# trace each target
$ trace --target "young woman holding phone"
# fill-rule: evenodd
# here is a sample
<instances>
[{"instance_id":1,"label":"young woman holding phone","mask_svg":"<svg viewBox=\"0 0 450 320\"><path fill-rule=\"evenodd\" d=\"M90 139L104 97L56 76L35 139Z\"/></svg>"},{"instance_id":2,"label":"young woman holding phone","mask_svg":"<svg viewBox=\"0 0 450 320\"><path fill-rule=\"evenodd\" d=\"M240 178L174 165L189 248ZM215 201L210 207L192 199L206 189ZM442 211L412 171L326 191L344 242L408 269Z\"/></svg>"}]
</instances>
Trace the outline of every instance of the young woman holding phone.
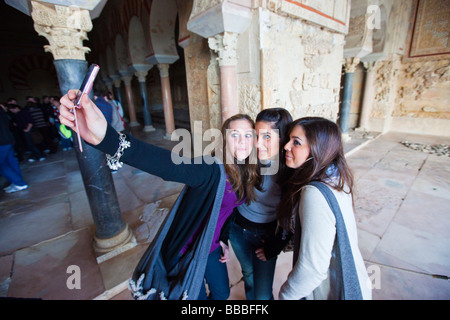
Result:
<instances>
[{"instance_id":1,"label":"young woman holding phone","mask_svg":"<svg viewBox=\"0 0 450 320\"><path fill-rule=\"evenodd\" d=\"M163 149L118 132L108 125L103 115L86 94L81 99L81 108L77 110L78 134L89 144L107 154L108 163L119 167L122 162L167 180L186 184L155 239L144 254L135 271L130 284L134 299L205 299L204 278L209 285L210 299L227 299L230 293L226 265L219 239L221 228L236 206L242 203L250 203L255 197L255 189L259 183L256 161L250 161L254 143L254 123L248 116L240 114L227 119L223 125L223 154L231 154L232 162L203 157L202 161L187 161L180 164L174 164L171 159L171 151ZM76 131L72 111L79 90L71 90L61 98L60 122Z\"/></svg>"}]
</instances>

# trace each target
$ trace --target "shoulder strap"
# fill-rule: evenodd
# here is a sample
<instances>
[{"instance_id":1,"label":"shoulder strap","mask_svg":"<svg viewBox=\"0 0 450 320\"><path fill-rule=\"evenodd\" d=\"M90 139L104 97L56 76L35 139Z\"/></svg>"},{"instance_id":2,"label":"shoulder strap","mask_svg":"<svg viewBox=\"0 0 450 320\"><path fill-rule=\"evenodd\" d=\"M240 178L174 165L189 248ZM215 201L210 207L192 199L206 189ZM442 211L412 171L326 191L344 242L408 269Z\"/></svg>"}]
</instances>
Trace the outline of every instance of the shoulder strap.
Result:
<instances>
[{"instance_id":1,"label":"shoulder strap","mask_svg":"<svg viewBox=\"0 0 450 320\"><path fill-rule=\"evenodd\" d=\"M340 207L332 191L324 183L317 181L313 181L308 184L315 186L322 193L334 214L336 219L336 233L337 241L335 242L336 250L336 257L339 266L337 271L338 275L338 279L341 278L342 284L342 290L343 290L341 299L346 300L362 300L362 295L358 277L348 236L345 224Z\"/></svg>"}]
</instances>

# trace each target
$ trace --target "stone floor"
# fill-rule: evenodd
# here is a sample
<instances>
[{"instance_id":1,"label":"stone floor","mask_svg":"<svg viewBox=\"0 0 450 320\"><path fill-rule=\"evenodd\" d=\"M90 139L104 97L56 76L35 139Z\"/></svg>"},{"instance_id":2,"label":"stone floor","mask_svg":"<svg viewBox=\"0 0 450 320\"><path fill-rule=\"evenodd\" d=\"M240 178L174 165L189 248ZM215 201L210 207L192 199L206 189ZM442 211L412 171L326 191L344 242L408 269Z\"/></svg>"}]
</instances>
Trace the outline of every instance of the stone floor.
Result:
<instances>
[{"instance_id":1,"label":"stone floor","mask_svg":"<svg viewBox=\"0 0 450 320\"><path fill-rule=\"evenodd\" d=\"M116 189L123 217L134 232L135 240L126 251L100 256L93 251L93 223L74 150L52 154L43 162L21 164L23 175L30 186L28 190L12 194L0 192L0 297L55 299L132 299L126 286L136 264L156 232L166 213L182 188L180 184L168 182L128 166L113 174ZM390 132L381 136L355 134L346 145L347 158L355 174L355 205L360 247L372 280L374 299L450 299L450 186L450 158L433 155L410 149L400 143L404 140L427 144L450 144L450 138ZM233 256L228 266L231 286L231 299L246 299L239 264ZM275 298L291 267L292 253L282 253L278 259L274 287ZM175 143L161 139L163 132L159 127L156 132L147 134L134 133L141 138L170 149ZM77 266L81 277L81 288L73 288L71 266ZM8 184L0 177L0 188Z\"/></svg>"}]
</instances>

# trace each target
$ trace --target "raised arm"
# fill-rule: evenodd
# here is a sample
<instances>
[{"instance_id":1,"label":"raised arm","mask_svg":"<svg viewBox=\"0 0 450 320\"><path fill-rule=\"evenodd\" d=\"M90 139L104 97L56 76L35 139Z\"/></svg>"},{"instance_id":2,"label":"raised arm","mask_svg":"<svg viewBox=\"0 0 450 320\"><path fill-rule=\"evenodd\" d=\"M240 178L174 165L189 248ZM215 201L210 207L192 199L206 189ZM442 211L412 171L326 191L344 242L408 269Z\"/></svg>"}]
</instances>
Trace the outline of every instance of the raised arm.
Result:
<instances>
[{"instance_id":1,"label":"raised arm","mask_svg":"<svg viewBox=\"0 0 450 320\"><path fill-rule=\"evenodd\" d=\"M160 177L165 180L179 182L194 187L199 186L209 181L212 175L220 174L220 170L216 164L209 165L204 163L200 164L190 164L188 163L174 164L171 158L171 151L141 141L130 136L124 137L131 145L125 149L120 161L147 172ZM83 96L81 102L81 108L77 110L78 133L75 124L75 118L71 111L74 107L73 101L79 92L79 90L70 90L66 95L61 98L60 115L60 119L61 123L69 127L80 135L89 144L107 154L113 156L119 148L119 134L112 127L108 125L104 116L94 103L91 101L87 95Z\"/></svg>"}]
</instances>

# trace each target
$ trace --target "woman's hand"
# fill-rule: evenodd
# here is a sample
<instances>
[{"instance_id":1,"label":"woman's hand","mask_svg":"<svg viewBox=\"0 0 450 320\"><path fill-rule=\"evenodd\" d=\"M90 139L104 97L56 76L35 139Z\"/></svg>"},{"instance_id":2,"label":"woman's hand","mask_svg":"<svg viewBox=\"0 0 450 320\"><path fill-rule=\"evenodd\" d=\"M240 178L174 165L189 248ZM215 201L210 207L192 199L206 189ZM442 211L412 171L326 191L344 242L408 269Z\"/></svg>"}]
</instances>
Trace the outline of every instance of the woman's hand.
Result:
<instances>
[{"instance_id":1,"label":"woman's hand","mask_svg":"<svg viewBox=\"0 0 450 320\"><path fill-rule=\"evenodd\" d=\"M230 260L229 255L229 247L224 242L220 241L220 244L222 248L223 254L222 254L220 259L218 260L223 263L224 263Z\"/></svg>"},{"instance_id":2,"label":"woman's hand","mask_svg":"<svg viewBox=\"0 0 450 320\"><path fill-rule=\"evenodd\" d=\"M264 248L260 248L256 250L255 253L258 259L262 260L263 261L267 261L264 250Z\"/></svg>"},{"instance_id":3,"label":"woman's hand","mask_svg":"<svg viewBox=\"0 0 450 320\"><path fill-rule=\"evenodd\" d=\"M67 94L60 99L60 122L76 132L87 142L93 145L97 145L104 139L107 128L107 122L104 116L97 106L90 99L85 93L82 97L80 106L76 110L78 129L76 128L75 117L73 113L74 101L81 92L78 90L69 90Z\"/></svg>"}]
</instances>

